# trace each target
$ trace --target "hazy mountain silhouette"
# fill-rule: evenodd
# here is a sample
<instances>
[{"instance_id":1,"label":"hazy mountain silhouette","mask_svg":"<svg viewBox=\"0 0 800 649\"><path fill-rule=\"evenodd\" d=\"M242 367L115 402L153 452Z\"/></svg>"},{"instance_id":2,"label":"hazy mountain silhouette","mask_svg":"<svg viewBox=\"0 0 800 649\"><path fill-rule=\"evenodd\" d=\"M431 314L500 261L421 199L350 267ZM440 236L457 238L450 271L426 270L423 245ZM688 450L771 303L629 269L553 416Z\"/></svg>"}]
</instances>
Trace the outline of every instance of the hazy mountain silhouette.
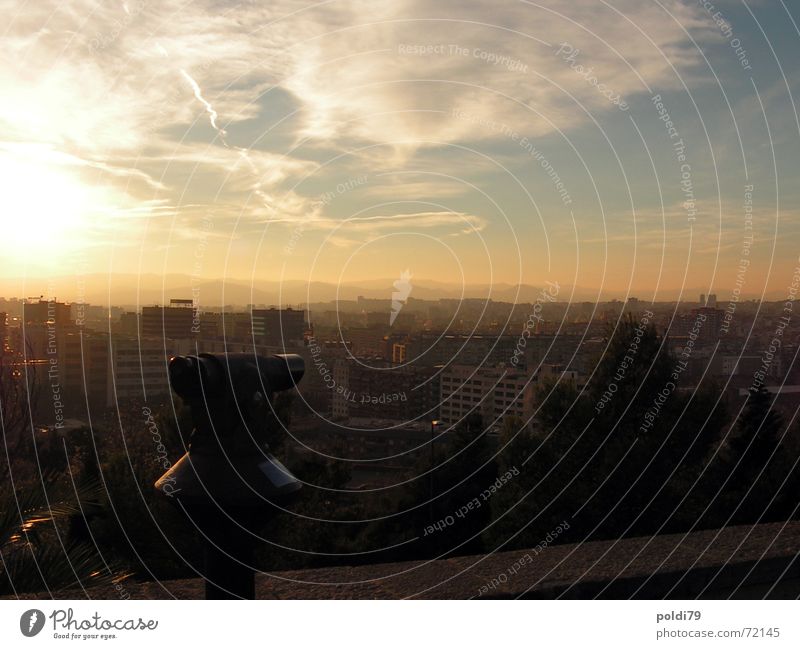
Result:
<instances>
[{"instance_id":1,"label":"hazy mountain silhouette","mask_svg":"<svg viewBox=\"0 0 800 649\"><path fill-rule=\"evenodd\" d=\"M79 278L74 275L47 279L33 278L0 279L0 297L15 297L38 296L51 291L58 300L79 301L101 305L145 305L165 303L172 298L197 298L203 306L260 304L289 306L309 302L325 302L335 300L354 300L359 297L390 300L396 278L369 279L340 284L297 280L274 281L235 279L221 280L197 280L187 275L119 274L88 274ZM422 278L413 278L410 298L435 300L441 298L475 298L506 302L534 302L542 287L529 284L515 285L506 283L465 285ZM626 295L620 291L603 291L599 296L597 289L561 285L556 302L623 299ZM683 290L682 300L688 302L696 301L701 293L709 293L707 288L697 287ZM659 293L659 301L676 300L680 294L675 290ZM729 293L718 289L718 299L723 302ZM781 299L780 293L766 295L765 299ZM646 295L634 292L641 299L648 299Z\"/></svg>"}]
</instances>

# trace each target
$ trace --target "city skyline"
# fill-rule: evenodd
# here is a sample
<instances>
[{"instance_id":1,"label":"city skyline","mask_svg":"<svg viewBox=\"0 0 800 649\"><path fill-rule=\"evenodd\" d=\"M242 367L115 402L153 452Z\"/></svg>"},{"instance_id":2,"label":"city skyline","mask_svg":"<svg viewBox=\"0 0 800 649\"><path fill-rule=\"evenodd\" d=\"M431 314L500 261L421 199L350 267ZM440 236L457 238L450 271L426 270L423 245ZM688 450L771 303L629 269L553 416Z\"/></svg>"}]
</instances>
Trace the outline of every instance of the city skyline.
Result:
<instances>
[{"instance_id":1,"label":"city skyline","mask_svg":"<svg viewBox=\"0 0 800 649\"><path fill-rule=\"evenodd\" d=\"M119 276L90 275L81 277L77 285L69 278L49 278L44 282L22 278L0 281L0 300L65 302L75 305L90 305L110 308L122 306L138 308L167 303L175 299L192 301L194 308L202 311L221 307L255 305L281 307L327 303L349 303L362 299L392 302L393 279L376 278L339 284L316 282L312 285L300 280L264 281L248 284L245 279L204 280L182 275L158 276ZM786 302L786 293L797 292L800 279L796 279L790 286L758 295L749 291L707 292L701 287L688 287L662 292L654 298L635 294L552 283L558 290L552 302L566 304L575 302L595 304L626 301L654 304L695 304L708 294L721 303L758 302ZM414 301L462 300L523 305L532 305L545 287L527 284L459 285L423 278L415 278L407 299Z\"/></svg>"}]
</instances>

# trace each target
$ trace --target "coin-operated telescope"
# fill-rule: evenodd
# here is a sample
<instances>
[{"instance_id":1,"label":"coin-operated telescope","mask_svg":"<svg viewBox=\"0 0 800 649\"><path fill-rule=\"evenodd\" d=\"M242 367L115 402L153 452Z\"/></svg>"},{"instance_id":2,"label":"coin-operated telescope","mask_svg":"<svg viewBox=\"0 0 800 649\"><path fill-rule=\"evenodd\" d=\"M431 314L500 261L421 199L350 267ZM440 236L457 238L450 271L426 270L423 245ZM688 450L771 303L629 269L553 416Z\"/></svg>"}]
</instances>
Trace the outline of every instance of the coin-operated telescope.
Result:
<instances>
[{"instance_id":1,"label":"coin-operated telescope","mask_svg":"<svg viewBox=\"0 0 800 649\"><path fill-rule=\"evenodd\" d=\"M254 598L253 553L258 530L301 488L301 484L270 452L267 442L268 434L281 426L271 406L275 393L296 387L304 373L304 360L295 353L265 357L244 353L173 357L169 364L169 378L172 388L190 407L194 428L190 438L188 452L156 482L155 487L184 511L204 537L206 599Z\"/></svg>"}]
</instances>

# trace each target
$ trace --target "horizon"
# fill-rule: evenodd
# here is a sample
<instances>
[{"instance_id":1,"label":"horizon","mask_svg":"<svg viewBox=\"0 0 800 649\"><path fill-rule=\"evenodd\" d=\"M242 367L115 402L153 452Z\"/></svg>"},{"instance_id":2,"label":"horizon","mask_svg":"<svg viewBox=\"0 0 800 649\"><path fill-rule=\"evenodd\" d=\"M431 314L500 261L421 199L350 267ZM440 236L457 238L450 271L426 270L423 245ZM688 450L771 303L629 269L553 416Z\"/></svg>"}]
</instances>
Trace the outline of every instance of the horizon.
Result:
<instances>
[{"instance_id":1,"label":"horizon","mask_svg":"<svg viewBox=\"0 0 800 649\"><path fill-rule=\"evenodd\" d=\"M19 284L0 279L0 299L40 299L77 304L81 303L104 306L168 304L170 299L194 297L198 305L209 305L209 300L200 297L221 289L240 297L232 301L212 303L218 306L228 305L271 304L282 306L355 300L359 297L391 301L392 284L395 280L388 277L356 279L338 284L320 281L308 285L303 279L286 279L282 281L259 280L253 282L240 278L200 278L178 274L160 277L155 286L144 288L139 286L140 276L117 274L109 276L97 274L82 277L80 284L73 292L53 290L53 279L46 283L31 283L31 292L18 292ZM700 295L715 295L718 303L749 301L768 303L786 301L780 289L760 294L741 290L735 297L723 289L706 293L701 287L663 291L658 295L607 290L598 293L587 287L560 284L560 294L565 297L553 299L553 303L588 302L600 303L632 299L651 304L668 303L690 304L699 302ZM426 278L413 278L408 298L424 300L453 299L482 299L498 303L527 304L532 303L543 285L499 283L489 285L478 283L463 285ZM273 295L269 289L276 290L283 301L242 301L241 295L249 291L258 299ZM117 284L111 295L107 290L114 286L114 279L128 278L138 286ZM87 289L89 276L98 280L94 289ZM509 300L510 293L517 290L521 299ZM316 298L311 295L312 287L318 292ZM304 293L310 299L300 300ZM338 298L330 293L345 295ZM24 285L30 280L19 280Z\"/></svg>"}]
</instances>

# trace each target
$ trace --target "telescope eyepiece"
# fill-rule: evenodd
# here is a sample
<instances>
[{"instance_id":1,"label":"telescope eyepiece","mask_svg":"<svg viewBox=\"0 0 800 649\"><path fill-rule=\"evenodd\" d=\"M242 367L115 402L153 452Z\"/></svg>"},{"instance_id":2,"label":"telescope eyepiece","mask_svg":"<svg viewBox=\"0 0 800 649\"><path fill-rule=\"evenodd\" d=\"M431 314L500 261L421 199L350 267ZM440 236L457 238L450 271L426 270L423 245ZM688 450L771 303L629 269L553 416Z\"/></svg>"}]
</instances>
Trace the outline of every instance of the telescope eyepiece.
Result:
<instances>
[{"instance_id":1,"label":"telescope eyepiece","mask_svg":"<svg viewBox=\"0 0 800 649\"><path fill-rule=\"evenodd\" d=\"M224 375L216 360L213 356L204 354L199 356L178 356L171 359L168 367L170 384L175 392L180 396L187 399L218 396L224 388Z\"/></svg>"},{"instance_id":2,"label":"telescope eyepiece","mask_svg":"<svg viewBox=\"0 0 800 649\"><path fill-rule=\"evenodd\" d=\"M257 376L270 393L287 390L296 386L304 375L304 362L302 357L296 354L284 354L265 357L244 353L235 354L201 354L197 356L176 356L170 360L168 368L170 385L179 396L186 399L213 398L223 396L227 390L237 390L241 387L237 383L245 381L245 377Z\"/></svg>"}]
</instances>

